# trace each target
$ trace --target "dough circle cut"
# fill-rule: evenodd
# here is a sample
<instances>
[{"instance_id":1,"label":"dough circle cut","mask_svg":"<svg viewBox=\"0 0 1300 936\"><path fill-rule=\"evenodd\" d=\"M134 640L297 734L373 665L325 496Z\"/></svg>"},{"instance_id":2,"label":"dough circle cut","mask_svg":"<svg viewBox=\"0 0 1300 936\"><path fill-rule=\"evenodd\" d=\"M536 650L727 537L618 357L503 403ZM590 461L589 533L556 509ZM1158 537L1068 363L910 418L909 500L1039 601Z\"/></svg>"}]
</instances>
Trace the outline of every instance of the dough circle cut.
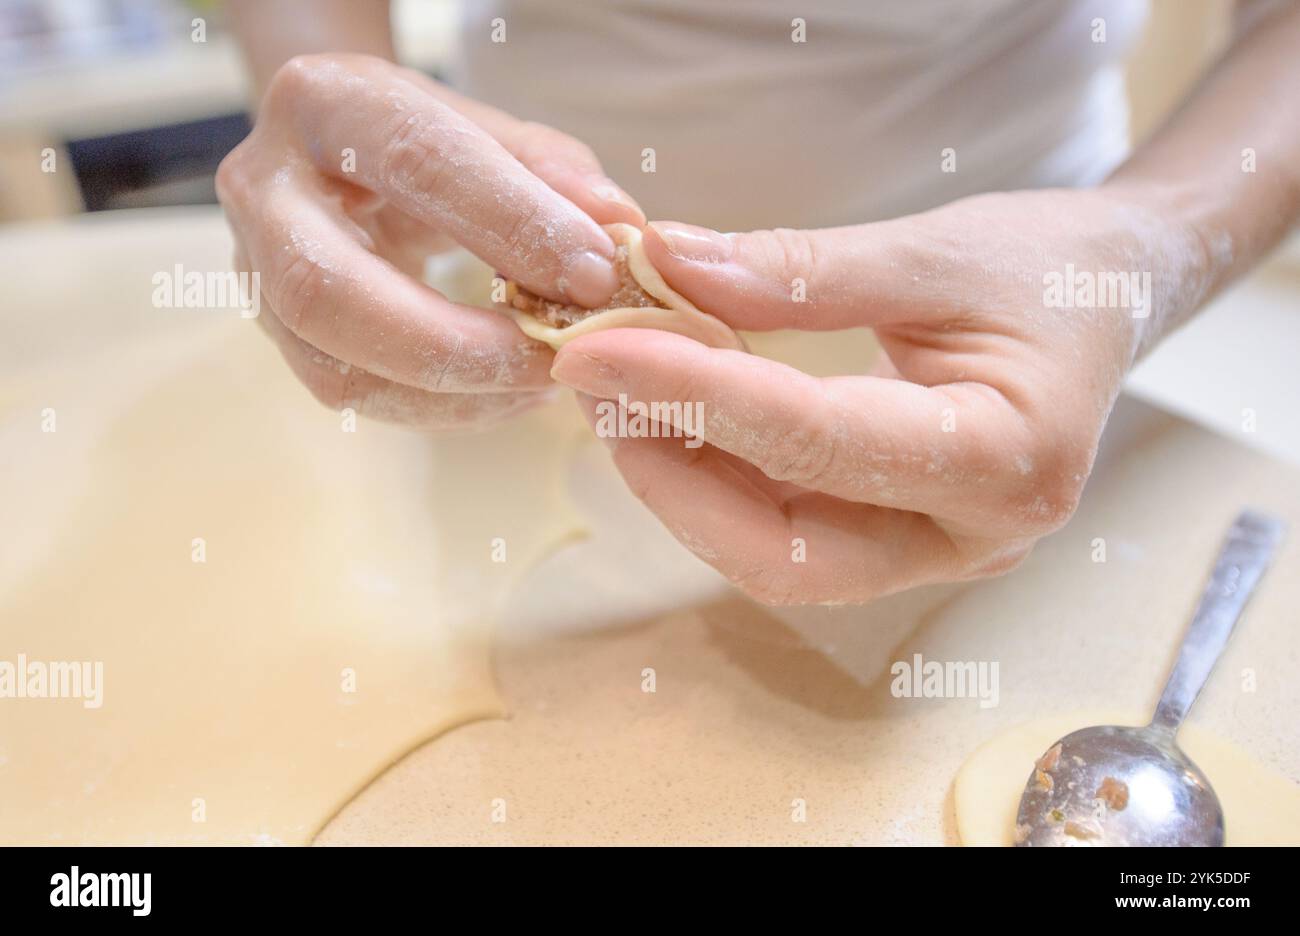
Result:
<instances>
[{"instance_id":1,"label":"dough circle cut","mask_svg":"<svg viewBox=\"0 0 1300 936\"><path fill-rule=\"evenodd\" d=\"M647 328L677 333L712 347L744 350L745 346L739 336L721 320L704 312L671 288L650 262L644 251L641 231L631 225L616 223L604 227L616 244L615 266L622 284L607 308L588 310L543 299L524 290L510 280L506 285L506 302L497 306L513 318L525 334L556 349L584 334L615 328Z\"/></svg>"}]
</instances>

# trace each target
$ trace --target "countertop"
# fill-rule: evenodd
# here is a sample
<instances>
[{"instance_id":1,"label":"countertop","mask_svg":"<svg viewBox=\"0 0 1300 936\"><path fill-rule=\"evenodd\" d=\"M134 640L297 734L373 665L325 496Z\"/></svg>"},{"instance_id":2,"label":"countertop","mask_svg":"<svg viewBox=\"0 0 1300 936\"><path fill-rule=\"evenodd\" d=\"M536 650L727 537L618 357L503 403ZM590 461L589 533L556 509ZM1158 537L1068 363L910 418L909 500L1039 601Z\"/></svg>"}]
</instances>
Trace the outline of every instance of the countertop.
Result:
<instances>
[{"instance_id":1,"label":"countertop","mask_svg":"<svg viewBox=\"0 0 1300 936\"><path fill-rule=\"evenodd\" d=\"M326 825L317 842L614 842L693 841L937 843L953 840L950 784L963 759L993 733L1037 714L1103 706L1143 714L1154 702L1217 545L1234 512L1247 503L1277 512L1300 530L1300 471L1256 449L1291 455L1295 371L1233 358L1242 346L1223 342L1222 357L1199 388L1216 407L1242 370L1270 371L1240 394L1262 415L1251 440L1220 436L1188 420L1133 398L1121 400L1078 514L1065 529L1043 541L1025 565L1007 577L970 586L923 589L857 609L760 609L675 545L617 485L598 445L577 451L568 479L569 495L591 529L587 540L554 553L519 583L496 627L494 669L511 717L472 722L419 747L380 776ZM5 279L0 374L15 374L42 360L86 354L133 331L185 331L194 320L151 307L149 276L154 270L226 268L229 236L215 211L185 209L0 229L0 273ZM1300 650L1294 610L1300 602L1300 537L1294 534L1250 607L1192 718L1287 777L1300 779ZM974 699L899 698L890 692L889 666L917 655L927 660L997 662L1000 672L997 705L985 708ZM1252 306L1237 291L1210 312L1210 326L1248 330ZM1278 279L1259 279L1260 302L1279 310L1295 301ZM1198 377L1171 361L1168 385L1143 388L1146 400L1180 394L1175 381ZM32 323L56 309L80 324L53 333ZM491 821L497 803L508 804L509 821ZM644 691L645 670L655 671L655 692ZM791 820L796 802L805 806L805 821Z\"/></svg>"}]
</instances>

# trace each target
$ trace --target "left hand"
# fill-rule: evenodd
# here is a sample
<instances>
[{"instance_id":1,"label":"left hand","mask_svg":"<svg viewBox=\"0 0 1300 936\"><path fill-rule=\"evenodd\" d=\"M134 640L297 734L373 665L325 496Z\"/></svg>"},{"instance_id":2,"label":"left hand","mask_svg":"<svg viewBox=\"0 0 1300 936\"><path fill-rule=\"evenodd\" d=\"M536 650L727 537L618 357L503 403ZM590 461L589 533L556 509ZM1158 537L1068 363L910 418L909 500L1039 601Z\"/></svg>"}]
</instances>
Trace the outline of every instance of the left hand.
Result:
<instances>
[{"instance_id":1,"label":"left hand","mask_svg":"<svg viewBox=\"0 0 1300 936\"><path fill-rule=\"evenodd\" d=\"M650 226L643 238L648 256L674 289L735 328L828 330L870 325L885 353L872 375L817 379L781 364L737 351L711 349L674 334L623 328L572 340L557 354L551 376L579 390L590 415L598 399L703 404L705 446L688 449L681 438L613 439L615 463L629 485L680 541L754 597L769 604L857 603L921 584L1000 574L1020 564L1038 538L1062 526L1073 513L1093 462L1100 434L1129 367L1159 319L1203 295L1204 245L1190 230L1171 224L1127 195L1101 189L993 194L966 199L923 214L875 224L815 231L779 230L727 235L668 222ZM1145 320L1130 307L1056 308L1045 284L1052 273L1067 277L1067 264L1079 275L1150 273ZM798 280L807 285L805 302L792 299Z\"/></svg>"},{"instance_id":2,"label":"left hand","mask_svg":"<svg viewBox=\"0 0 1300 936\"><path fill-rule=\"evenodd\" d=\"M618 221L641 225L644 215L605 175L588 146L551 128L522 121L450 91L428 77L377 57L351 54L298 55L279 68L265 93L253 132L222 160L215 184L235 238L237 270L259 276L266 313L257 317L300 380L327 407L434 430L472 430L486 427L544 399L551 355L497 312L455 303L422 282L423 261L434 250L457 243L540 296L597 307L618 289L614 244L600 225Z\"/></svg>"}]
</instances>

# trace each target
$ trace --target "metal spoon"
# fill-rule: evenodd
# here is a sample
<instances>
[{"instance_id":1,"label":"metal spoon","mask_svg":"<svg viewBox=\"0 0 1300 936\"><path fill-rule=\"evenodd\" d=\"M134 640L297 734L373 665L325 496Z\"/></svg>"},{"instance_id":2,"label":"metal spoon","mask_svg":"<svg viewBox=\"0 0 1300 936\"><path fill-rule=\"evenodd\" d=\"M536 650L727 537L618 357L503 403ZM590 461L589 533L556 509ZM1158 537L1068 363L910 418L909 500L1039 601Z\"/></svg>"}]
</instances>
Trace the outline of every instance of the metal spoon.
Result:
<instances>
[{"instance_id":1,"label":"metal spoon","mask_svg":"<svg viewBox=\"0 0 1300 936\"><path fill-rule=\"evenodd\" d=\"M1279 519L1247 510L1238 515L1220 552L1151 723L1145 727L1096 726L1080 730L1063 737L1038 760L1024 790L1017 817L1016 844L1030 846L1109 845L1142 846L1222 846L1224 839L1224 820L1220 804L1206 776L1175 744L1176 732L1207 679L1251 593L1271 561L1285 528Z\"/></svg>"}]
</instances>

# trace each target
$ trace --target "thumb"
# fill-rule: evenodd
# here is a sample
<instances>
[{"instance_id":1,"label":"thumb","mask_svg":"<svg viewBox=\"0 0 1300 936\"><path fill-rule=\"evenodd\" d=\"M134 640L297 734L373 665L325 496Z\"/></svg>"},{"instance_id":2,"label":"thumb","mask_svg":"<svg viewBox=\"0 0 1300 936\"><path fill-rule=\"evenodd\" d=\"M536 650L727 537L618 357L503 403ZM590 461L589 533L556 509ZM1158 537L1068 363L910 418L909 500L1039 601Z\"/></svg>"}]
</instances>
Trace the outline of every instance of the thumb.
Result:
<instances>
[{"instance_id":1,"label":"thumb","mask_svg":"<svg viewBox=\"0 0 1300 936\"><path fill-rule=\"evenodd\" d=\"M775 329L830 330L878 324L895 314L900 291L913 285L885 235L886 223L816 230L779 229L727 234L677 222L652 222L644 231L643 244L648 258L672 288L709 313L742 330L762 331Z\"/></svg>"}]
</instances>

